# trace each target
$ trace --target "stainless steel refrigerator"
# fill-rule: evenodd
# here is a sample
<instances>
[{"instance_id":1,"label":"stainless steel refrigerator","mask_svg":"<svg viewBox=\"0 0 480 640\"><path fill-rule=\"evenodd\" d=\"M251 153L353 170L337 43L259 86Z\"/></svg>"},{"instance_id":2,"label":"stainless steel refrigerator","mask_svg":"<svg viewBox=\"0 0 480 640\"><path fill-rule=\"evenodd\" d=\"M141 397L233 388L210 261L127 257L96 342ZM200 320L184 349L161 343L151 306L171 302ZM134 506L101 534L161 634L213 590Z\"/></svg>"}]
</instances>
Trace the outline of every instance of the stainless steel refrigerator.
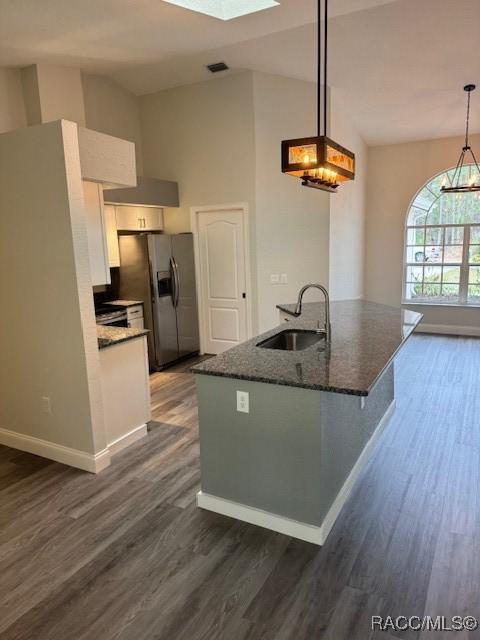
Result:
<instances>
[{"instance_id":1,"label":"stainless steel refrigerator","mask_svg":"<svg viewBox=\"0 0 480 640\"><path fill-rule=\"evenodd\" d=\"M144 302L145 327L151 331L148 337L150 368L159 370L176 361L199 352L199 336L193 241L193 236L189 233L174 235L142 233L144 234L119 234L120 261L119 278L119 294L122 299L140 300Z\"/></svg>"}]
</instances>

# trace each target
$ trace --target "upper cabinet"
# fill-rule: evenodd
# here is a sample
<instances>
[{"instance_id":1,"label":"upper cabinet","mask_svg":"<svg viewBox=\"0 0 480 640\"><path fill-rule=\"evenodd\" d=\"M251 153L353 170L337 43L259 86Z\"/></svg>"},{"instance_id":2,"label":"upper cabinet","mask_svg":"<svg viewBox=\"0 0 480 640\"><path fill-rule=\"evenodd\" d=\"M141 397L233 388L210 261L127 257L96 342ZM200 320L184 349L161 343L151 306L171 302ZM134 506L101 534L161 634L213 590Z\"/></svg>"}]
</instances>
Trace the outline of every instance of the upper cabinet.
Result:
<instances>
[{"instance_id":1,"label":"upper cabinet","mask_svg":"<svg viewBox=\"0 0 480 640\"><path fill-rule=\"evenodd\" d=\"M118 231L161 231L164 229L163 214L163 209L154 207L130 206L115 206L116 218L116 223Z\"/></svg>"},{"instance_id":2,"label":"upper cabinet","mask_svg":"<svg viewBox=\"0 0 480 640\"><path fill-rule=\"evenodd\" d=\"M89 256L92 284L93 286L109 284L111 282L104 209L103 200L103 191L101 185L94 182L84 181L83 184Z\"/></svg>"},{"instance_id":3,"label":"upper cabinet","mask_svg":"<svg viewBox=\"0 0 480 640\"><path fill-rule=\"evenodd\" d=\"M119 267L119 255L115 211L112 206L105 210L104 203L103 190L105 186L126 187L136 186L136 174L135 145L131 142L78 126L78 139L81 174L83 183L87 234L92 286L110 284L110 267Z\"/></svg>"},{"instance_id":4,"label":"upper cabinet","mask_svg":"<svg viewBox=\"0 0 480 640\"><path fill-rule=\"evenodd\" d=\"M104 205L105 224L107 243L109 266L110 268L119 267L120 265L120 258L115 209L115 207L111 205Z\"/></svg>"},{"instance_id":5,"label":"upper cabinet","mask_svg":"<svg viewBox=\"0 0 480 640\"><path fill-rule=\"evenodd\" d=\"M135 147L134 143L78 126L78 136L81 171L83 180L101 183L105 186L112 185L119 187L135 187L137 183L136 170Z\"/></svg>"}]
</instances>

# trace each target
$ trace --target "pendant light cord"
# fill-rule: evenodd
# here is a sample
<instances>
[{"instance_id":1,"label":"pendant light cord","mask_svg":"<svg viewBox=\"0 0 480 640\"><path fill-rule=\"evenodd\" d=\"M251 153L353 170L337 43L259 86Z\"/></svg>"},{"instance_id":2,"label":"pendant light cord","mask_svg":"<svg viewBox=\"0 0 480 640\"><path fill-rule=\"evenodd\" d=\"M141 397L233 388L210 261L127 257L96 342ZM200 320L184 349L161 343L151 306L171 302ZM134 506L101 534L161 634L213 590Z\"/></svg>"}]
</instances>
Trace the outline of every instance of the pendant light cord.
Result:
<instances>
[{"instance_id":1,"label":"pendant light cord","mask_svg":"<svg viewBox=\"0 0 480 640\"><path fill-rule=\"evenodd\" d=\"M324 0L324 136L327 136L327 72L327 64L328 42L328 0Z\"/></svg>"},{"instance_id":2,"label":"pendant light cord","mask_svg":"<svg viewBox=\"0 0 480 640\"><path fill-rule=\"evenodd\" d=\"M317 0L317 134L319 138L321 135L321 114L320 110L321 102L321 79L322 81L321 72L321 0Z\"/></svg>"},{"instance_id":3,"label":"pendant light cord","mask_svg":"<svg viewBox=\"0 0 480 640\"><path fill-rule=\"evenodd\" d=\"M318 137L322 136L321 117L322 91L322 56L321 51L322 47L321 10L321 0L317 0L317 36L318 44L317 67L317 125ZM328 0L324 0L324 22L323 45L323 135L327 136L327 81L328 27Z\"/></svg>"}]
</instances>

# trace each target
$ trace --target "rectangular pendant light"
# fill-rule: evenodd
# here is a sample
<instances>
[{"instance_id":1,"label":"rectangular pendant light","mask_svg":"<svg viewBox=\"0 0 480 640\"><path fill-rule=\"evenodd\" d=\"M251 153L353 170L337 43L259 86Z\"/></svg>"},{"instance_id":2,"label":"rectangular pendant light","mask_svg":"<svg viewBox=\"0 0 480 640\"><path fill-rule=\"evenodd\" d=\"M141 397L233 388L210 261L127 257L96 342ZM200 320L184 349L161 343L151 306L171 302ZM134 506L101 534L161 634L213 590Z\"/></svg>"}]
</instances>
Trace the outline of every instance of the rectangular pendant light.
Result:
<instances>
[{"instance_id":1,"label":"rectangular pendant light","mask_svg":"<svg viewBox=\"0 0 480 640\"><path fill-rule=\"evenodd\" d=\"M335 192L340 183L349 180L353 180L355 175L355 154L326 136L316 136L318 137L301 138L282 141L282 172L301 179L304 185L329 191Z\"/></svg>"},{"instance_id":2,"label":"rectangular pendant light","mask_svg":"<svg viewBox=\"0 0 480 640\"><path fill-rule=\"evenodd\" d=\"M317 16L318 39L317 78L317 117L318 135L313 137L284 140L281 145L281 154L282 172L302 180L302 185L330 192L335 193L340 183L355 179L355 157L354 153L337 143L327 136L327 90L328 84L327 80L328 20L328 0L324 0L323 77L324 94L323 115L323 136L321 124L321 93L322 79L321 56L321 0L317 0L318 11Z\"/></svg>"},{"instance_id":3,"label":"rectangular pendant light","mask_svg":"<svg viewBox=\"0 0 480 640\"><path fill-rule=\"evenodd\" d=\"M279 2L275 0L163 0L168 3L172 4L200 13L226 21L279 5Z\"/></svg>"}]
</instances>

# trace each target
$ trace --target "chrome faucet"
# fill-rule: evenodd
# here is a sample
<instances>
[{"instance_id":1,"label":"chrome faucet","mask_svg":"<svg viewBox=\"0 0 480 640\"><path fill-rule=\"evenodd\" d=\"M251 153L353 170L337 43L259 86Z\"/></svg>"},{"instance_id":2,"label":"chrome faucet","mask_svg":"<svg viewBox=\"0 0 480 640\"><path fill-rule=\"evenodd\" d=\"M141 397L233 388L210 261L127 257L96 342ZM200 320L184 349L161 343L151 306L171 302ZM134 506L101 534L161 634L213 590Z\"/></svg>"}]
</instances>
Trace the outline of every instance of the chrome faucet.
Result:
<instances>
[{"instance_id":1,"label":"chrome faucet","mask_svg":"<svg viewBox=\"0 0 480 640\"><path fill-rule=\"evenodd\" d=\"M325 287L319 284L306 284L299 292L297 303L294 311L285 311L290 315L297 317L301 315L302 309L303 296L308 289L313 288L319 289L323 293L325 300L324 330L327 344L331 342L330 306L329 295ZM316 331L320 331L319 327Z\"/></svg>"}]
</instances>

